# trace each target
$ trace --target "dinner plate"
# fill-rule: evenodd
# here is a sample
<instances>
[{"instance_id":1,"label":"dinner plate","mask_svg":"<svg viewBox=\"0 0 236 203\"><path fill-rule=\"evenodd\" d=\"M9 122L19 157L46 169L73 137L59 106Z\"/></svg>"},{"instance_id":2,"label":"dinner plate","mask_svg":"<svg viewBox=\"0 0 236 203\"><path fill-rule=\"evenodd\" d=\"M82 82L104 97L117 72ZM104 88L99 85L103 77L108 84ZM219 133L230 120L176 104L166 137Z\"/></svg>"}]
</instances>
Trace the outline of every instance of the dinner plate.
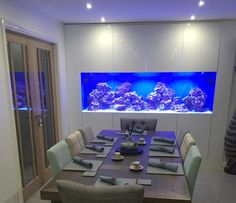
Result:
<instances>
[{"instance_id":1,"label":"dinner plate","mask_svg":"<svg viewBox=\"0 0 236 203\"><path fill-rule=\"evenodd\" d=\"M113 155L112 160L116 161L120 161L124 159L124 156L120 156L119 158L115 158Z\"/></svg>"},{"instance_id":2,"label":"dinner plate","mask_svg":"<svg viewBox=\"0 0 236 203\"><path fill-rule=\"evenodd\" d=\"M128 168L130 168L130 170L135 171L139 171L143 170L143 166L139 165L141 166L138 168L137 168L132 165Z\"/></svg>"}]
</instances>

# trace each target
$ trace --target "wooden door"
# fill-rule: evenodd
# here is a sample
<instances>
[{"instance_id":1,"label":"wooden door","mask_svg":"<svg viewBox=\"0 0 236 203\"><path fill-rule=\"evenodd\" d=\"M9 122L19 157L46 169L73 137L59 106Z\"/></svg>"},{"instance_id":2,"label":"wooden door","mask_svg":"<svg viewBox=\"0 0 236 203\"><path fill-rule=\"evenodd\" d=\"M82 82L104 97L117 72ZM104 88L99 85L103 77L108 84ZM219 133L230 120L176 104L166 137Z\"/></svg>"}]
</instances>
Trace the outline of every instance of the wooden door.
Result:
<instances>
[{"instance_id":1,"label":"wooden door","mask_svg":"<svg viewBox=\"0 0 236 203\"><path fill-rule=\"evenodd\" d=\"M7 32L8 53L13 101L14 105L15 118L17 133L18 146L20 161L23 191L25 200L29 198L38 188L50 178L50 170L46 155L46 151L56 142L57 136L56 138L57 130L55 120L56 110L54 86L53 67L53 50L51 44L24 36L9 32Z\"/></svg>"}]
</instances>

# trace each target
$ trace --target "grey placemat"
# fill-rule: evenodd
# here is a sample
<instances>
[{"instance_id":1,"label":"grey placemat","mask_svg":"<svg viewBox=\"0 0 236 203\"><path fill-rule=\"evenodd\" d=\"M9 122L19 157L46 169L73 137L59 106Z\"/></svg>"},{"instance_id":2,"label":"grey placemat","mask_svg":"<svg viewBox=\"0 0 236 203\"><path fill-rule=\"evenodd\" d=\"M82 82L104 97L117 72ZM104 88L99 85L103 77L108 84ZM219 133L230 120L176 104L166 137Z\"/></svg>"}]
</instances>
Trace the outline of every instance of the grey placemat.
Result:
<instances>
[{"instance_id":1,"label":"grey placemat","mask_svg":"<svg viewBox=\"0 0 236 203\"><path fill-rule=\"evenodd\" d=\"M103 152L99 152L86 148L84 149L79 153L84 154L96 154L94 155L101 154L108 154L112 148L112 147L105 146L101 146L104 147L104 151Z\"/></svg>"},{"instance_id":2,"label":"grey placemat","mask_svg":"<svg viewBox=\"0 0 236 203\"><path fill-rule=\"evenodd\" d=\"M117 136L116 138L115 136L113 141L109 141L97 138L96 136L91 142L92 143L97 143L104 144L106 146L113 146L118 139Z\"/></svg>"},{"instance_id":3,"label":"grey placemat","mask_svg":"<svg viewBox=\"0 0 236 203\"><path fill-rule=\"evenodd\" d=\"M144 185L151 186L152 180L150 179L138 179L137 182L137 184L142 185Z\"/></svg>"},{"instance_id":4,"label":"grey placemat","mask_svg":"<svg viewBox=\"0 0 236 203\"><path fill-rule=\"evenodd\" d=\"M128 178L116 178L116 180L120 183L119 185L134 184L136 184L136 179ZM114 186L110 184L103 181L102 181L98 178L96 182L95 181L95 186Z\"/></svg>"},{"instance_id":5,"label":"grey placemat","mask_svg":"<svg viewBox=\"0 0 236 203\"><path fill-rule=\"evenodd\" d=\"M153 138L152 136L151 145L157 145L170 146L175 146L176 145L176 141L175 139L174 144L171 144L157 141L154 140L154 136Z\"/></svg>"},{"instance_id":6,"label":"grey placemat","mask_svg":"<svg viewBox=\"0 0 236 203\"><path fill-rule=\"evenodd\" d=\"M155 151L151 151L150 149L149 153L149 157L180 157L179 153L177 149L174 150L176 151L172 154L170 154L165 152Z\"/></svg>"},{"instance_id":7,"label":"grey placemat","mask_svg":"<svg viewBox=\"0 0 236 203\"><path fill-rule=\"evenodd\" d=\"M84 171L97 171L101 165L102 165L103 161L97 160L86 160L84 161L88 161L93 164L93 168L89 169L88 169L81 165L73 162L73 160L67 164L63 169L64 170L69 170Z\"/></svg>"},{"instance_id":8,"label":"grey placemat","mask_svg":"<svg viewBox=\"0 0 236 203\"><path fill-rule=\"evenodd\" d=\"M184 175L184 173L183 168L181 163L175 163L178 165L178 169L177 172L175 172L164 169L153 167L147 165L147 173L149 174L153 174L168 175ZM157 161L161 159L159 159L149 159L149 161Z\"/></svg>"}]
</instances>

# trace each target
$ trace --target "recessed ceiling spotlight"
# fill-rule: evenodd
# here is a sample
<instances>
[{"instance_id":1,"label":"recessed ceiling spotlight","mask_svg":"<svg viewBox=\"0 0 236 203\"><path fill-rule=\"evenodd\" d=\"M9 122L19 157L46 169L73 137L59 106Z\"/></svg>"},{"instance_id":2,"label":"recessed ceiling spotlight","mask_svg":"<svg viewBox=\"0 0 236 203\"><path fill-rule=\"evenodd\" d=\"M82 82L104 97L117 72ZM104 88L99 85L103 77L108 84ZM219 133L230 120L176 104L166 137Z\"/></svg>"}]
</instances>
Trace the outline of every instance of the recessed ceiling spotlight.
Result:
<instances>
[{"instance_id":1,"label":"recessed ceiling spotlight","mask_svg":"<svg viewBox=\"0 0 236 203\"><path fill-rule=\"evenodd\" d=\"M88 2L86 5L86 8L89 9L87 10L92 9L92 4Z\"/></svg>"},{"instance_id":2,"label":"recessed ceiling spotlight","mask_svg":"<svg viewBox=\"0 0 236 203\"><path fill-rule=\"evenodd\" d=\"M202 0L200 0L198 4L200 8L201 7L205 5L205 2Z\"/></svg>"},{"instance_id":3,"label":"recessed ceiling spotlight","mask_svg":"<svg viewBox=\"0 0 236 203\"><path fill-rule=\"evenodd\" d=\"M193 15L189 18L192 20L195 20L195 15Z\"/></svg>"},{"instance_id":4,"label":"recessed ceiling spotlight","mask_svg":"<svg viewBox=\"0 0 236 203\"><path fill-rule=\"evenodd\" d=\"M101 22L105 22L105 20L106 22L105 17L101 17Z\"/></svg>"}]
</instances>

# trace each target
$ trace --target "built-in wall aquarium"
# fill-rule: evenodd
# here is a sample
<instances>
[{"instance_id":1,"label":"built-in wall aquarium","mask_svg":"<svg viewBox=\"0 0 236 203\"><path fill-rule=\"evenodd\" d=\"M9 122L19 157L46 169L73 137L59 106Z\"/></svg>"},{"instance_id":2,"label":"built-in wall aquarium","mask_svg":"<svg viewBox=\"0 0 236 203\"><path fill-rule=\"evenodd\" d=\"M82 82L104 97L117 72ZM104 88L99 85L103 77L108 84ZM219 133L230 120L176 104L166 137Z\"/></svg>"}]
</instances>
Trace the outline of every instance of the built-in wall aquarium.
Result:
<instances>
[{"instance_id":1,"label":"built-in wall aquarium","mask_svg":"<svg viewBox=\"0 0 236 203\"><path fill-rule=\"evenodd\" d=\"M126 73L122 72L110 73L86 72L82 72L81 75L82 99L82 111L87 112L168 112L183 112L187 113L191 112L204 113L212 113L213 109L216 76L216 72L131 72Z\"/></svg>"}]
</instances>

